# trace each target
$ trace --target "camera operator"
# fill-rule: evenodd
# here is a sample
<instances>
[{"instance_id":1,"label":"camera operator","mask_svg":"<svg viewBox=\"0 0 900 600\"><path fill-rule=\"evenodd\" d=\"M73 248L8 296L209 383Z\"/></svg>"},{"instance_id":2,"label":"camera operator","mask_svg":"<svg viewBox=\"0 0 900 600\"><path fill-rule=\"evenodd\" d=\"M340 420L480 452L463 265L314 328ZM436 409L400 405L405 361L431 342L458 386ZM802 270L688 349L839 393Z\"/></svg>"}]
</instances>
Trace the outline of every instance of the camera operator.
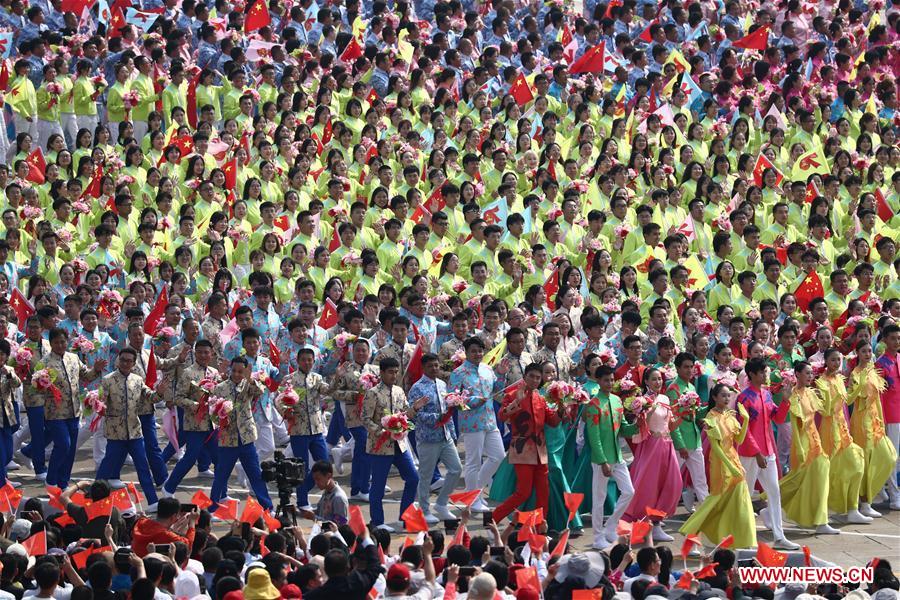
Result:
<instances>
[{"instance_id":1,"label":"camera operator","mask_svg":"<svg viewBox=\"0 0 900 600\"><path fill-rule=\"evenodd\" d=\"M310 477L316 486L322 493L314 511L300 508L300 514L304 517L321 521L330 521L340 525L347 523L349 518L349 503L346 493L335 480L333 476L333 466L329 461L319 460L312 465Z\"/></svg>"}]
</instances>

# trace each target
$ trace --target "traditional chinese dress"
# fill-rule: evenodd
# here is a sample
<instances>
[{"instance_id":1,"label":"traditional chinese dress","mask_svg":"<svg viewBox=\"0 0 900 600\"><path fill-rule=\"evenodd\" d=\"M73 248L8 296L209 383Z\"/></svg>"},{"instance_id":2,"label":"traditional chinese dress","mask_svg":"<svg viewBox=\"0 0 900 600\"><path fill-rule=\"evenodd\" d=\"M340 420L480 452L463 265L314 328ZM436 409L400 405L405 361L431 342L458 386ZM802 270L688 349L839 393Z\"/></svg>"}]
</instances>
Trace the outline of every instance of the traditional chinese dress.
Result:
<instances>
[{"instance_id":1,"label":"traditional chinese dress","mask_svg":"<svg viewBox=\"0 0 900 600\"><path fill-rule=\"evenodd\" d=\"M816 382L822 397L821 421L819 427L819 433L824 451L830 460L830 481L828 497L828 508L841 515L858 508L859 499L865 462L863 449L853 442L845 413L846 407L847 390L843 378L840 374L832 375L823 374Z\"/></svg>"},{"instance_id":2,"label":"traditional chinese dress","mask_svg":"<svg viewBox=\"0 0 900 600\"><path fill-rule=\"evenodd\" d=\"M886 386L885 381L878 372L873 363L863 366L857 366L850 375L850 388L846 403L855 405L850 421L850 432L854 442L862 448L864 453L864 472L859 494L870 501L877 495L894 470L898 454L886 434L881 402L881 394Z\"/></svg>"}]
</instances>

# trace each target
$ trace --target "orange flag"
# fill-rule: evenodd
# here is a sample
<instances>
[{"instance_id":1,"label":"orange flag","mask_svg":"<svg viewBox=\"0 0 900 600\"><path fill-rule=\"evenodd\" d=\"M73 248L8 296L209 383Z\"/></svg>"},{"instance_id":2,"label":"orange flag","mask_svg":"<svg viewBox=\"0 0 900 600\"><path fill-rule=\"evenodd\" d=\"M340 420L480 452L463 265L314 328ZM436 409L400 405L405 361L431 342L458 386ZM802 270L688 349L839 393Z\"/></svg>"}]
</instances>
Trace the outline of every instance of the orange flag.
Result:
<instances>
[{"instance_id":1,"label":"orange flag","mask_svg":"<svg viewBox=\"0 0 900 600\"><path fill-rule=\"evenodd\" d=\"M233 521L237 520L237 513L239 502L233 499L232 500L222 501L217 508L212 514L223 521Z\"/></svg>"},{"instance_id":2,"label":"orange flag","mask_svg":"<svg viewBox=\"0 0 900 600\"><path fill-rule=\"evenodd\" d=\"M113 506L113 501L111 497L103 498L84 507L89 521L101 517L109 517L111 514Z\"/></svg>"},{"instance_id":3,"label":"orange flag","mask_svg":"<svg viewBox=\"0 0 900 600\"><path fill-rule=\"evenodd\" d=\"M689 590L694 580L693 574L689 571L685 571L682 576L678 581L675 587L679 589Z\"/></svg>"},{"instance_id":4,"label":"orange flag","mask_svg":"<svg viewBox=\"0 0 900 600\"><path fill-rule=\"evenodd\" d=\"M197 506L199 510L205 509L214 504L207 494L201 490L199 490L192 496L191 502Z\"/></svg>"},{"instance_id":5,"label":"orange flag","mask_svg":"<svg viewBox=\"0 0 900 600\"><path fill-rule=\"evenodd\" d=\"M448 499L453 503L466 506L471 506L483 490L478 489L450 494Z\"/></svg>"},{"instance_id":6,"label":"orange flag","mask_svg":"<svg viewBox=\"0 0 900 600\"><path fill-rule=\"evenodd\" d=\"M652 523L645 521L632 522L632 526L630 538L630 544L633 545L639 544L645 541L647 534L649 534L652 528Z\"/></svg>"},{"instance_id":7,"label":"orange flag","mask_svg":"<svg viewBox=\"0 0 900 600\"><path fill-rule=\"evenodd\" d=\"M262 517L267 528L271 531L276 531L282 527L281 521L267 511L263 511Z\"/></svg>"},{"instance_id":8,"label":"orange flag","mask_svg":"<svg viewBox=\"0 0 900 600\"><path fill-rule=\"evenodd\" d=\"M701 579L716 576L716 568L719 564L716 562L714 562L701 569L697 571L694 575L697 579Z\"/></svg>"},{"instance_id":9,"label":"orange flag","mask_svg":"<svg viewBox=\"0 0 900 600\"><path fill-rule=\"evenodd\" d=\"M569 531L567 528L562 534L559 538L556 545L552 551L550 556L560 556L560 557L564 554L569 538Z\"/></svg>"},{"instance_id":10,"label":"orange flag","mask_svg":"<svg viewBox=\"0 0 900 600\"><path fill-rule=\"evenodd\" d=\"M730 548L734 543L734 536L730 534L723 539L718 545L719 548Z\"/></svg>"},{"instance_id":11,"label":"orange flag","mask_svg":"<svg viewBox=\"0 0 900 600\"><path fill-rule=\"evenodd\" d=\"M764 567L779 567L784 565L788 559L787 554L779 552L766 544L765 542L759 541L756 556L757 561Z\"/></svg>"},{"instance_id":12,"label":"orange flag","mask_svg":"<svg viewBox=\"0 0 900 600\"><path fill-rule=\"evenodd\" d=\"M572 600L602 600L603 596L603 589L596 588L592 589L572 590Z\"/></svg>"},{"instance_id":13,"label":"orange flag","mask_svg":"<svg viewBox=\"0 0 900 600\"><path fill-rule=\"evenodd\" d=\"M21 543L30 556L39 556L47 554L47 544L46 531L42 530L23 541Z\"/></svg>"},{"instance_id":14,"label":"orange flag","mask_svg":"<svg viewBox=\"0 0 900 600\"><path fill-rule=\"evenodd\" d=\"M240 521L252 524L256 522L263 515L264 511L263 507L252 497L248 497L243 511L240 517Z\"/></svg>"},{"instance_id":15,"label":"orange flag","mask_svg":"<svg viewBox=\"0 0 900 600\"><path fill-rule=\"evenodd\" d=\"M649 506L645 506L645 510L647 517L653 519L653 518L664 519L666 518L667 514L666 512L653 508Z\"/></svg>"},{"instance_id":16,"label":"orange flag","mask_svg":"<svg viewBox=\"0 0 900 600\"><path fill-rule=\"evenodd\" d=\"M527 587L533 588L536 592L540 592L542 588L537 574L537 570L535 566L532 566L516 571L516 578L517 588L520 589Z\"/></svg>"},{"instance_id":17,"label":"orange flag","mask_svg":"<svg viewBox=\"0 0 900 600\"><path fill-rule=\"evenodd\" d=\"M681 549L681 553L682 557L687 557L691 551L692 547L696 545L700 545L701 541L699 535L691 534L686 537Z\"/></svg>"},{"instance_id":18,"label":"orange flag","mask_svg":"<svg viewBox=\"0 0 900 600\"><path fill-rule=\"evenodd\" d=\"M568 521L570 522L575 516L580 506L584 499L584 493L564 493L564 502L566 507L569 511Z\"/></svg>"},{"instance_id":19,"label":"orange flag","mask_svg":"<svg viewBox=\"0 0 900 600\"><path fill-rule=\"evenodd\" d=\"M406 531L410 533L427 532L428 530L428 526L423 511L416 503L411 503L400 517L404 521Z\"/></svg>"}]
</instances>

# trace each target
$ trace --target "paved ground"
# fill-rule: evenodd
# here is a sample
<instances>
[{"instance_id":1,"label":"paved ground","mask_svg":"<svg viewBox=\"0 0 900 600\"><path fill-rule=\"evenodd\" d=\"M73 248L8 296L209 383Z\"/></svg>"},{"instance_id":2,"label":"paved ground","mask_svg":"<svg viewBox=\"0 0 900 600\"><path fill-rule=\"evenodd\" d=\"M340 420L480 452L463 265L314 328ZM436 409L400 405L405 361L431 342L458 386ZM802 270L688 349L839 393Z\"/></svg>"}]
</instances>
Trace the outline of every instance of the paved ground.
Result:
<instances>
[{"instance_id":1,"label":"paved ground","mask_svg":"<svg viewBox=\"0 0 900 600\"><path fill-rule=\"evenodd\" d=\"M874 555L890 560L896 569L900 564L900 511L889 511L887 506L875 505L885 515L869 525L840 525L842 535L816 536L810 531L786 525L786 531L789 539L803 545L808 545L815 556L842 566L862 566ZM10 479L23 483L25 497L42 496L46 494L43 484L32 477L30 467L24 467L20 470L10 472ZM393 491L385 497L385 512L389 521L398 518L399 501L402 482L395 472L388 482ZM199 489L209 492L211 480L197 478L195 469L182 483L176 495L185 502ZM73 475L74 479L93 479L95 473L94 464L89 451L86 447L78 452ZM675 532L686 518L683 509L668 521L666 529L676 537L670 545L677 555L683 538ZM590 544L589 525L588 519L585 536L571 541L576 548L585 548ZM127 465L123 470L123 480L136 479L133 468ZM770 543L772 538L769 532L762 529L760 520L759 538ZM474 517L469 529L479 532L482 528L480 519ZM232 488L231 495L238 498L246 498L246 490ZM345 490L349 490L349 478L347 474L337 477ZM363 513L368 517L368 504L362 504ZM314 493L310 495L312 503L319 497ZM399 534L396 539L403 540Z\"/></svg>"}]
</instances>

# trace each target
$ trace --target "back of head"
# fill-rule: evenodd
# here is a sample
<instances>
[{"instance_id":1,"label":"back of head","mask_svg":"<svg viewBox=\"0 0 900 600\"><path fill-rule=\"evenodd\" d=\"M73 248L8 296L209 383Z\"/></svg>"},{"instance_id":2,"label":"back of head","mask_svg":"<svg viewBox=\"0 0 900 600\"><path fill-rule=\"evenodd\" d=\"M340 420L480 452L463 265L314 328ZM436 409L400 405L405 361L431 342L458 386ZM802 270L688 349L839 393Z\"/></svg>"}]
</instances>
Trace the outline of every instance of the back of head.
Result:
<instances>
[{"instance_id":1,"label":"back of head","mask_svg":"<svg viewBox=\"0 0 900 600\"><path fill-rule=\"evenodd\" d=\"M497 585L493 576L488 573L481 573L473 578L469 584L468 598L472 600L492 600L497 590Z\"/></svg>"},{"instance_id":2,"label":"back of head","mask_svg":"<svg viewBox=\"0 0 900 600\"><path fill-rule=\"evenodd\" d=\"M347 553L342 550L337 549L333 549L326 554L324 560L324 569L326 574L329 579L334 577L343 576L347 574L349 570L349 563Z\"/></svg>"}]
</instances>

